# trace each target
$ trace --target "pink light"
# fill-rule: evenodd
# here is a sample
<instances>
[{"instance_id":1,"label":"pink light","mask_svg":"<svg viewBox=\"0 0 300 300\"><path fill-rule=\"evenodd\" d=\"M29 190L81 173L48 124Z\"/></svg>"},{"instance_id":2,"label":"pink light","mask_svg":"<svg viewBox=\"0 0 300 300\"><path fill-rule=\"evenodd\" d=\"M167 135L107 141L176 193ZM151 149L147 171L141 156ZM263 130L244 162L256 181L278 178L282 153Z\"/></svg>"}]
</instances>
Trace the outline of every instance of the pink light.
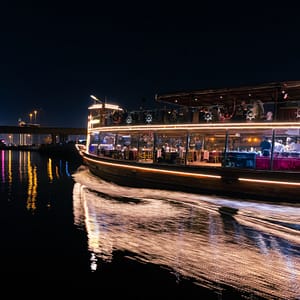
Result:
<instances>
[{"instance_id":1,"label":"pink light","mask_svg":"<svg viewBox=\"0 0 300 300\"><path fill-rule=\"evenodd\" d=\"M1 168L2 172L2 181L4 184L5 180L5 152L3 149L1 152L1 156L2 170Z\"/></svg>"}]
</instances>

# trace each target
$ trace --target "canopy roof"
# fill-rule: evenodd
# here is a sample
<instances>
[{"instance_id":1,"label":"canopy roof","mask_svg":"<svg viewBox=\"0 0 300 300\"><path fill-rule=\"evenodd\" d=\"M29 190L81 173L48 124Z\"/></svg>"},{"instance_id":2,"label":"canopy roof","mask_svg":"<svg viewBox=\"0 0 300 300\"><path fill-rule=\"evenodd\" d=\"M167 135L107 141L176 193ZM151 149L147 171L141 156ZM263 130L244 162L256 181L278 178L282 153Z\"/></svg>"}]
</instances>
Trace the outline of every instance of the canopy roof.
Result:
<instances>
[{"instance_id":1,"label":"canopy roof","mask_svg":"<svg viewBox=\"0 0 300 300\"><path fill-rule=\"evenodd\" d=\"M288 81L284 82L274 82L250 86L243 86L231 88L212 89L194 90L195 91L178 92L156 95L156 101L159 102L184 106L194 107L214 105L219 104L223 105L230 104L234 100L240 101L257 100L264 102L291 101L296 101L300 100L300 81Z\"/></svg>"}]
</instances>

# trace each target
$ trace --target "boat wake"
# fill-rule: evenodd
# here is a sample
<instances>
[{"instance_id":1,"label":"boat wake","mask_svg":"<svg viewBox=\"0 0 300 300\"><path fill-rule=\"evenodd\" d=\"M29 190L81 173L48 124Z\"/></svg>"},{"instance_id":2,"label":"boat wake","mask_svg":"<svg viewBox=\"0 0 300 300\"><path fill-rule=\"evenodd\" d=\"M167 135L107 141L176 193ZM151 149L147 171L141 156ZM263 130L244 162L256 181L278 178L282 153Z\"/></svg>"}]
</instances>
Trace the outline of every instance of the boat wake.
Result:
<instances>
[{"instance_id":1,"label":"boat wake","mask_svg":"<svg viewBox=\"0 0 300 300\"><path fill-rule=\"evenodd\" d=\"M239 223L259 230L263 230L295 242L300 243L300 205L279 203L280 204L258 202L253 200L235 199L211 195L211 196L178 192L172 192L164 190L140 188L135 188L120 186L113 183L104 181L90 173L86 167L82 167L73 175L76 181L90 190L103 198L132 203L145 203L156 200L161 200L172 203L173 207L177 205L196 208L224 215L231 216Z\"/></svg>"},{"instance_id":2,"label":"boat wake","mask_svg":"<svg viewBox=\"0 0 300 300\"><path fill-rule=\"evenodd\" d=\"M177 277L191 278L198 284L212 289L216 286L229 286L247 291L254 291L254 295L269 299L298 299L300 294L300 259L300 207L296 205L270 204L221 197L148 189L128 188L104 181L93 175L86 169L81 169L73 175L75 182L73 193L74 216L75 224L86 229L91 253L91 270L96 271L101 261L112 262L115 250L135 254L130 258L146 263L152 263L173 270Z\"/></svg>"}]
</instances>

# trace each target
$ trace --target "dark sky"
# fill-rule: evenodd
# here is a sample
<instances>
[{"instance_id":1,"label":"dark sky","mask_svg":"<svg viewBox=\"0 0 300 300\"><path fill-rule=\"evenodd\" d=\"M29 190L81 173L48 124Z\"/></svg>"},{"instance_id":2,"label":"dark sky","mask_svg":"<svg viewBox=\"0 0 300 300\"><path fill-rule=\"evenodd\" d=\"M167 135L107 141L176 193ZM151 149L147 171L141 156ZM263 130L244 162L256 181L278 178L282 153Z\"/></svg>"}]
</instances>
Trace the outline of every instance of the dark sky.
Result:
<instances>
[{"instance_id":1,"label":"dark sky","mask_svg":"<svg viewBox=\"0 0 300 300\"><path fill-rule=\"evenodd\" d=\"M36 109L38 122L45 126L76 127L86 127L87 107L92 104L90 94L130 109L137 107L144 100L149 107L154 106L154 97L156 93L172 92L205 88L231 87L241 85L300 79L300 20L296 7L275 4L265 5L242 1L238 6L228 3L220 5L214 0L205 5L199 0L194 7L188 2L166 5L158 4L152 1L140 1L138 5L125 1L120 2L111 1L104 5L104 1L89 2L47 1L30 2L26 1L15 2L11 1L0 3L0 35L1 39L0 58L0 94L1 100L0 125L17 125L18 117L29 122L29 114Z\"/></svg>"}]
</instances>

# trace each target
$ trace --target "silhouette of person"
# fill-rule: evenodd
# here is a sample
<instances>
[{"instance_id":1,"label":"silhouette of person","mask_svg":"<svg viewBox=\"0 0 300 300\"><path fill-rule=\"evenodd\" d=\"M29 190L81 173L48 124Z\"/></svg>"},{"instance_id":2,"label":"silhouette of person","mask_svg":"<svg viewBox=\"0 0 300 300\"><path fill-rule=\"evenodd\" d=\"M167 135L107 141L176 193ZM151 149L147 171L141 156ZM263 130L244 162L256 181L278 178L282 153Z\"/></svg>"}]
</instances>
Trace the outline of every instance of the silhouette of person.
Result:
<instances>
[{"instance_id":1,"label":"silhouette of person","mask_svg":"<svg viewBox=\"0 0 300 300\"><path fill-rule=\"evenodd\" d=\"M267 137L264 137L264 139L260 144L261 151L263 155L264 156L268 156L270 155L271 145L271 144Z\"/></svg>"}]
</instances>

